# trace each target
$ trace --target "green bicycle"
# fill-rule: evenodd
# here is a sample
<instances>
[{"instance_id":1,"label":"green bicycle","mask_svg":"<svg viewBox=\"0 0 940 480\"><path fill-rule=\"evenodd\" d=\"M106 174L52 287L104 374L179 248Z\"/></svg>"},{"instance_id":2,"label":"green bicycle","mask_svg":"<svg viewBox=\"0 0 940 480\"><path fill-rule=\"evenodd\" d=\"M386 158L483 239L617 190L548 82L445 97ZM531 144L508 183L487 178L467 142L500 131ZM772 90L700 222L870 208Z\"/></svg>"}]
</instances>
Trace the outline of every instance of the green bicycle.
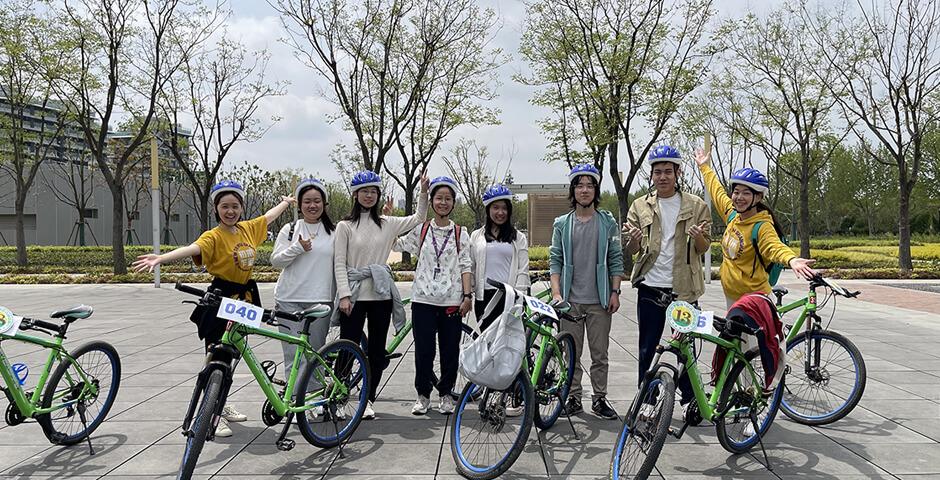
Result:
<instances>
[{"instance_id":1,"label":"green bicycle","mask_svg":"<svg viewBox=\"0 0 940 480\"><path fill-rule=\"evenodd\" d=\"M26 393L23 387L29 367L20 363L11 366L5 353L0 347L0 373L5 385L3 391L10 403L6 411L5 419L9 426L19 425L29 418L36 419L48 440L55 445L73 445L87 439L90 452L95 454L89 437L102 423L112 407L120 385L121 367L119 355L113 346L103 341L89 342L69 352L63 345L69 326L77 320L90 317L93 312L92 307L83 305L52 313L49 317L64 320L59 324L36 319L16 317L8 310L0 306L0 342L10 340L31 344L49 350L35 390ZM23 334L22 330L30 330L53 336L51 340Z\"/></svg>"},{"instance_id":2,"label":"green bicycle","mask_svg":"<svg viewBox=\"0 0 940 480\"><path fill-rule=\"evenodd\" d=\"M293 336L260 327L261 323L277 327L277 318L303 322L302 332L307 332L311 323L329 315L330 307L319 305L295 314L259 308L247 303L221 297L218 290L209 292L177 283L176 289L202 298L197 305L218 309L220 319L229 320L221 341L209 347L204 368L199 374L181 430L187 441L178 475L179 479L190 479L205 441L212 440L232 383L232 376L238 359L243 358L266 398L262 411L262 421L269 426L274 426L287 419L275 443L280 451L292 450L296 442L285 437L295 417L302 435L309 443L321 448L339 447L342 456L342 443L352 435L360 423L369 395L369 368L366 356L356 343L344 340L328 343L318 351L313 350L308 341L308 335ZM279 382L274 378L273 362L258 362L247 340L249 335L258 335L298 346L292 367L279 392L276 386ZM299 371L302 354L307 361L303 371Z\"/></svg>"},{"instance_id":3,"label":"green bicycle","mask_svg":"<svg viewBox=\"0 0 940 480\"><path fill-rule=\"evenodd\" d=\"M643 377L637 394L626 413L623 425L612 453L610 476L614 479L645 479L650 475L662 450L668 433L680 440L688 427L703 419L715 422L718 439L723 448L734 454L745 453L758 443L764 451L761 439L770 427L776 415L782 390L775 390L769 399L764 391L764 373L758 348L742 351L742 334L757 335L760 331L732 318L714 317L714 328L722 333L722 338L706 332L696 331L700 313L689 303L675 301L675 295L664 294L662 304L668 304L667 317L675 333L667 344L658 346L650 368ZM710 343L726 352L725 361L715 377L713 393L707 393L699 372L693 346L695 339ZM675 398L675 379L680 377L683 371L687 372L694 394L694 401L686 412L684 425L677 431L670 428ZM675 354L681 368L660 361L664 353ZM765 450L764 455L767 468L772 470Z\"/></svg>"},{"instance_id":4,"label":"green bicycle","mask_svg":"<svg viewBox=\"0 0 940 480\"><path fill-rule=\"evenodd\" d=\"M825 327L817 311L831 299L839 296L847 298L856 298L861 292L851 292L833 281L817 275L810 282L807 296L783 306L783 298L789 291L784 287L776 285L773 289L779 314L781 315L801 308L798 318L790 327L787 335L788 381L778 387L783 391L781 409L791 419L801 424L818 426L835 422L850 413L859 402L865 390L867 375L864 359L856 346L846 337ZM822 302L818 302L817 288L826 288L830 292Z\"/></svg>"},{"instance_id":5,"label":"green bicycle","mask_svg":"<svg viewBox=\"0 0 940 480\"><path fill-rule=\"evenodd\" d=\"M567 313L570 307L566 302L548 304L517 291L518 298L524 299L512 307L511 315L521 319L529 334L529 344L538 348L526 348L530 355L524 355L521 369L510 386L504 390L493 390L468 382L458 400L451 426L451 451L459 473L465 477L478 480L496 478L509 469L520 455L534 423L542 429L551 427L563 411L573 376L575 344L571 333L557 333L559 318L575 322L583 320L583 316L573 317ZM512 289L511 286L489 280L490 284L500 289Z\"/></svg>"}]
</instances>

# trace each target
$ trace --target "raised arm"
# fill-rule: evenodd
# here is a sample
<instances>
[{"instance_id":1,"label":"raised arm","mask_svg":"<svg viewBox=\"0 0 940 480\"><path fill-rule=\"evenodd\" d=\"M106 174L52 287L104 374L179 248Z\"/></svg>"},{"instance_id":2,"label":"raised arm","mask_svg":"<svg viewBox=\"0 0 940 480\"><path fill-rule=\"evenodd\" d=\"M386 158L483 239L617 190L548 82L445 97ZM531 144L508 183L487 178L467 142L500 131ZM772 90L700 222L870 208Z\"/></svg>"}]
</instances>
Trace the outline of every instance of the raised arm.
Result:
<instances>
[{"instance_id":1,"label":"raised arm","mask_svg":"<svg viewBox=\"0 0 940 480\"><path fill-rule=\"evenodd\" d=\"M168 263L190 257L196 256L201 254L201 248L195 243L188 246L179 248L160 255L154 254L148 254L140 255L132 264L132 269L138 272L148 271L152 272L154 267L164 263Z\"/></svg>"},{"instance_id":2,"label":"raised arm","mask_svg":"<svg viewBox=\"0 0 940 480\"><path fill-rule=\"evenodd\" d=\"M297 203L295 198L289 196L285 196L280 203L273 207L264 214L268 224L273 224L282 213L290 206Z\"/></svg>"},{"instance_id":3,"label":"raised arm","mask_svg":"<svg viewBox=\"0 0 940 480\"><path fill-rule=\"evenodd\" d=\"M733 204L725 189L721 184L716 174L710 165L710 154L700 149L695 152L695 159L703 176L705 186L712 200L714 206L723 220L727 225L730 214L733 210Z\"/></svg>"}]
</instances>

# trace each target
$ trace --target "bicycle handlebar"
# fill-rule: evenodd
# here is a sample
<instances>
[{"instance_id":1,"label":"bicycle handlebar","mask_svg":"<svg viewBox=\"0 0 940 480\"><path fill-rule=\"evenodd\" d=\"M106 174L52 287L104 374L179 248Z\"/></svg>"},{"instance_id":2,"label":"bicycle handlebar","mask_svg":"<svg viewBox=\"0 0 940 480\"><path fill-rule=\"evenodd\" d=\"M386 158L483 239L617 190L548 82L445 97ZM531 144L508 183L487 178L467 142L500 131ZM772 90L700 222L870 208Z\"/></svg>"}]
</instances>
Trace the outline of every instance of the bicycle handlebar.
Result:
<instances>
[{"instance_id":1,"label":"bicycle handlebar","mask_svg":"<svg viewBox=\"0 0 940 480\"><path fill-rule=\"evenodd\" d=\"M263 309L262 322L272 326L279 326L275 318L278 318L293 321L301 321L299 317L291 313L279 311L274 309ZM210 292L177 282L174 288L180 291L196 296L203 297L205 304L216 304L221 300L215 299L205 299L209 294L216 295Z\"/></svg>"}]
</instances>

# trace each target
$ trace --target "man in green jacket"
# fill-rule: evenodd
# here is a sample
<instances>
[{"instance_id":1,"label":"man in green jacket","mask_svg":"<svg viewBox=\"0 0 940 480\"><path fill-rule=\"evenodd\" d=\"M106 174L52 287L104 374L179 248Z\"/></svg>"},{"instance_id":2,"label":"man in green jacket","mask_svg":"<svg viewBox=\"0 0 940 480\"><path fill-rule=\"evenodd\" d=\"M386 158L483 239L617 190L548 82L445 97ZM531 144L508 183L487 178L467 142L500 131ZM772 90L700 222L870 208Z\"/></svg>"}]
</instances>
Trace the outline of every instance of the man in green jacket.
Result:
<instances>
[{"instance_id":1,"label":"man in green jacket","mask_svg":"<svg viewBox=\"0 0 940 480\"><path fill-rule=\"evenodd\" d=\"M609 337L612 316L620 307L620 285L624 272L619 225L610 212L596 209L600 201L600 173L592 164L574 166L569 175L569 195L572 211L555 219L550 254L550 268L553 299L557 301L564 300L570 302L573 315L587 315L584 322L561 321L561 329L574 335L576 350L574 375L566 407L569 415L583 411L581 403L581 385L582 369L579 362L586 330L591 359L590 376L593 391L592 411L601 418L614 419L618 416L606 398L609 365L608 358Z\"/></svg>"}]
</instances>

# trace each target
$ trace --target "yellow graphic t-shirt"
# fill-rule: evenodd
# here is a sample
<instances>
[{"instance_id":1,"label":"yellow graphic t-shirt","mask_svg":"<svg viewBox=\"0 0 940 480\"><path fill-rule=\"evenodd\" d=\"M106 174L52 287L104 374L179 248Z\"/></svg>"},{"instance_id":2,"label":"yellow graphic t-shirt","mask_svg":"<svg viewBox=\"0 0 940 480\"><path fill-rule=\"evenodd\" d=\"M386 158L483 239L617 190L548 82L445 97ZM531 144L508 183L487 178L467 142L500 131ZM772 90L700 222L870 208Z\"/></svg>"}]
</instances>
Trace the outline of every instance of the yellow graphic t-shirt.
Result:
<instances>
[{"instance_id":1,"label":"yellow graphic t-shirt","mask_svg":"<svg viewBox=\"0 0 940 480\"><path fill-rule=\"evenodd\" d=\"M203 233L194 243L200 247L201 253L201 259L195 258L197 265L205 265L209 274L227 281L243 284L247 283L250 278L256 256L256 247L265 241L267 237L267 220L263 215L251 220L238 222L234 233L221 225Z\"/></svg>"}]
</instances>

